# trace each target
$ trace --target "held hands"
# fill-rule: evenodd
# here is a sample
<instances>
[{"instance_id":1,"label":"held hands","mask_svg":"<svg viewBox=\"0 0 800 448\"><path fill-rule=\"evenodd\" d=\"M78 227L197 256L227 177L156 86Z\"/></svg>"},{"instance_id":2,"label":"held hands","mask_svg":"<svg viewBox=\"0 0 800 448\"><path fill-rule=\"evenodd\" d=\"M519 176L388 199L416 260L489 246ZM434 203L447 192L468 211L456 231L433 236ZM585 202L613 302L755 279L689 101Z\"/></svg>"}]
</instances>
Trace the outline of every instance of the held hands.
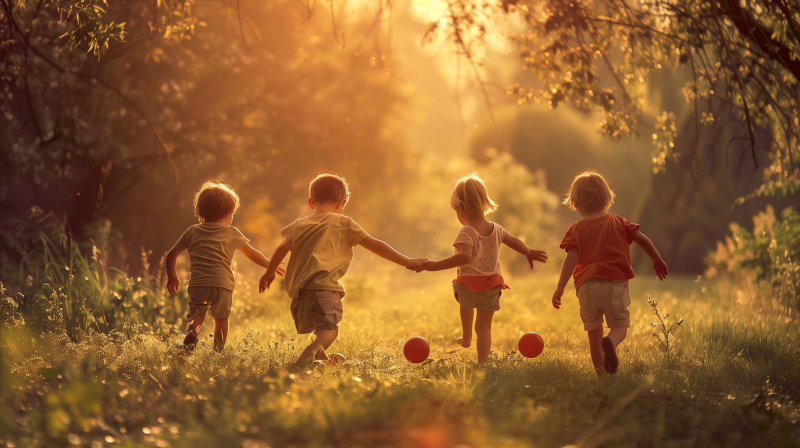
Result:
<instances>
[{"instance_id":1,"label":"held hands","mask_svg":"<svg viewBox=\"0 0 800 448\"><path fill-rule=\"evenodd\" d=\"M180 281L178 278L169 278L167 286L170 294L174 294L178 292Z\"/></svg>"},{"instance_id":2,"label":"held hands","mask_svg":"<svg viewBox=\"0 0 800 448\"><path fill-rule=\"evenodd\" d=\"M533 249L529 249L529 252L527 256L531 269L534 269L533 261L538 261L544 263L546 263L548 257L545 251L537 250Z\"/></svg>"},{"instance_id":3,"label":"held hands","mask_svg":"<svg viewBox=\"0 0 800 448\"><path fill-rule=\"evenodd\" d=\"M665 262L661 259L654 262L653 267L659 279L662 281L665 279L668 274L668 268Z\"/></svg>"},{"instance_id":4,"label":"held hands","mask_svg":"<svg viewBox=\"0 0 800 448\"><path fill-rule=\"evenodd\" d=\"M555 309L560 309L561 303L561 299L564 292L564 287L558 286L555 291L552 298L552 304Z\"/></svg>"},{"instance_id":5,"label":"held hands","mask_svg":"<svg viewBox=\"0 0 800 448\"><path fill-rule=\"evenodd\" d=\"M418 273L424 270L425 266L431 262L427 257L420 258L410 259L408 264L406 265L407 269L411 270Z\"/></svg>"}]
</instances>

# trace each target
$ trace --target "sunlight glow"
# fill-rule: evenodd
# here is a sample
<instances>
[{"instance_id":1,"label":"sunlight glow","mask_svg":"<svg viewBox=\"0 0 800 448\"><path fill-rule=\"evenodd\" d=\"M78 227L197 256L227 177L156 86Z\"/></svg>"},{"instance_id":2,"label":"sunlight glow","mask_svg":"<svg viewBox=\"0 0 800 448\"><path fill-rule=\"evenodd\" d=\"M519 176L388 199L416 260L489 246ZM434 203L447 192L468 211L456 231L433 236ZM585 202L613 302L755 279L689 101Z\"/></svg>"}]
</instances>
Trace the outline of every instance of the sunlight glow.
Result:
<instances>
[{"instance_id":1,"label":"sunlight glow","mask_svg":"<svg viewBox=\"0 0 800 448\"><path fill-rule=\"evenodd\" d=\"M442 16L447 7L447 3L440 0L415 0L415 11L426 19L432 21L438 21Z\"/></svg>"}]
</instances>

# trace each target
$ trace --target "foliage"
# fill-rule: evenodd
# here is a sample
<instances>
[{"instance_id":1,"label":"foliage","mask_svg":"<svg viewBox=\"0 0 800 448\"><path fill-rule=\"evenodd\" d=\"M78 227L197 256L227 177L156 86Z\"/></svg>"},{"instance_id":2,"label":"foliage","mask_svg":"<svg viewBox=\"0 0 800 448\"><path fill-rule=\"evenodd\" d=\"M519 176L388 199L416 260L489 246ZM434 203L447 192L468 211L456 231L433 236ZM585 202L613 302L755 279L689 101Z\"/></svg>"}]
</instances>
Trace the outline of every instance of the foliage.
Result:
<instances>
[{"instance_id":1,"label":"foliage","mask_svg":"<svg viewBox=\"0 0 800 448\"><path fill-rule=\"evenodd\" d=\"M478 53L486 38L486 31L506 16L525 21L524 32L511 31L511 39L519 45L522 68L536 74L540 85L528 88L518 84L508 88L508 94L521 103L544 103L553 108L569 103L580 110L597 110L602 116L597 129L614 139L637 135L645 123L653 121L652 140L656 147L652 159L655 171L662 170L669 159L691 164L695 175L702 174L705 161L714 156L728 160L731 143L746 141L749 155L743 152L735 155L738 163L747 155L756 161L758 152L768 153L772 162L765 172L765 181L754 194L792 194L800 189L800 140L799 90L800 68L800 5L794 0L766 0L709 2L700 0L647 0L631 4L623 0L550 0L546 1L510 0L482 3L464 0L447 3L448 10L430 29L446 32L458 42L468 41L457 49L468 58ZM695 109L685 130L694 129L695 141L682 147L676 147L679 125L673 111L664 111L653 119L644 115L646 79L655 72L669 69L687 72L690 79L680 92Z\"/></svg>"},{"instance_id":2,"label":"foliage","mask_svg":"<svg viewBox=\"0 0 800 448\"><path fill-rule=\"evenodd\" d=\"M675 342L675 338L673 331L677 329L684 322L683 318L676 322L668 326L666 321L669 317L668 313L661 316L657 307L657 302L652 297L648 296L648 303L651 308L651 313L655 315L659 322L649 324L657 330L652 333L654 338L656 338L658 342L663 349L665 355L669 355L672 348L674 348Z\"/></svg>"},{"instance_id":3,"label":"foliage","mask_svg":"<svg viewBox=\"0 0 800 448\"><path fill-rule=\"evenodd\" d=\"M93 0L67 0L58 4L59 10L65 14L67 23L74 23L74 28L64 33L60 38L66 39L66 49L85 49L99 57L101 49L108 49L109 41L123 42L125 36L124 23L110 23L104 24L100 21L107 10L100 3Z\"/></svg>"},{"instance_id":4,"label":"foliage","mask_svg":"<svg viewBox=\"0 0 800 448\"><path fill-rule=\"evenodd\" d=\"M767 206L766 210L753 217L754 228L752 233L737 224L731 224L731 236L726 238L725 242L718 243L716 252L710 255L710 266L708 274L712 276L721 272L738 272L752 274L756 282L761 282L767 287L766 295L777 299L783 308L790 316L799 309L800 305L800 265L797 260L800 255L800 214L792 207L784 208L780 220L776 218L774 210L771 206Z\"/></svg>"},{"instance_id":5,"label":"foliage","mask_svg":"<svg viewBox=\"0 0 800 448\"><path fill-rule=\"evenodd\" d=\"M25 254L19 266L20 279L12 283L22 286L22 290L11 297L5 294L5 288L0 296L2 307L2 321L26 326L42 333L64 334L72 341L81 341L91 332L109 333L113 331L121 331L132 324L168 328L177 321L183 310L183 302L167 296L163 287L163 258L152 275L148 259L151 253L141 252L143 269L141 276L131 277L124 270L108 265L108 247L105 240L90 240L89 256L85 255L80 245L67 230L63 222L38 210L33 210L28 221L11 221L22 232L29 231L37 242L35 248Z\"/></svg>"},{"instance_id":6,"label":"foliage","mask_svg":"<svg viewBox=\"0 0 800 448\"><path fill-rule=\"evenodd\" d=\"M399 83L385 64L375 64L386 57L365 47L358 53L344 53L334 41L325 37L330 22L313 20L296 29L305 17L294 0L243 3L239 11L232 3L165 0L150 2L110 2L108 6L87 0L63 5L51 0L36 2L4 0L0 23L0 72L0 177L0 208L5 216L18 216L33 204L66 217L78 237L98 218L109 219L126 235L127 251L136 254L140 245L165 251L192 220L190 193L208 178L222 178L235 186L243 198L258 196L258 201L244 201L241 213L259 219L266 213L279 223L296 218L306 182L320 171L336 171L347 176L355 187L375 185L379 173L401 177L406 173L393 173L392 163L402 151L396 107L404 99ZM124 42L106 40L80 29L77 20L90 12L65 13L66 7L95 12L100 25L125 24ZM366 14L349 18L353 32L366 31L370 25ZM270 241L278 231L262 227L254 237ZM23 197L11 194L16 190L29 192ZM65 46L71 38L79 48Z\"/></svg>"},{"instance_id":7,"label":"foliage","mask_svg":"<svg viewBox=\"0 0 800 448\"><path fill-rule=\"evenodd\" d=\"M457 157L448 158L428 153L410 153L405 160L409 175L399 183L387 186L389 191L379 189L372 191L365 197L354 197L345 212L377 237L384 238L410 256L426 256L436 260L453 254L452 242L461 226L449 204L449 199L456 180L462 175L476 171L486 180L490 195L500 205L497 210L486 218L498 222L511 233L525 240L530 247L540 247L549 243L554 224L552 212L558 205L558 198L547 190L543 172L532 172L509 154L501 154L481 165L469 159ZM527 266L524 259L509 250L503 252L504 269L514 266Z\"/></svg>"},{"instance_id":8,"label":"foliage","mask_svg":"<svg viewBox=\"0 0 800 448\"><path fill-rule=\"evenodd\" d=\"M661 446L692 440L735 447L792 445L800 434L796 418L800 379L797 322L776 321L774 315L743 310L733 297L700 295L696 282L671 279L671 290L656 290L654 282L632 281L633 297L642 297L638 290L650 290L659 301L696 317L682 327L682 355L669 360L653 354L645 300L633 300L630 335L620 346L620 372L613 378L597 379L594 374L575 302L559 311L548 309L548 291L539 285L555 283L555 277L518 277L496 316L493 335L495 352L487 363L476 366L474 349L457 349L454 341L460 328L458 312L445 277L432 275L356 305L346 305L344 327L331 351L343 353L350 361L336 366L315 364L300 368L288 367L306 342L296 337L287 309L242 324L248 313L235 312L230 343L221 354L214 353L206 336L189 356L174 348L175 334L163 335L151 327L131 325L129 330L106 335L90 331L79 344L56 334L41 334L17 328L3 333L0 385L0 436L8 447L90 445L201 447L330 446L477 446L558 447L582 444ZM431 361L423 365L410 364L402 358L402 339L421 334L432 343ZM537 331L545 337L545 352L531 361L514 352L518 338L524 331ZM430 292L423 296L415 292L422 287ZM581 430L564 432L565 424ZM744 321L736 313L749 312Z\"/></svg>"}]
</instances>

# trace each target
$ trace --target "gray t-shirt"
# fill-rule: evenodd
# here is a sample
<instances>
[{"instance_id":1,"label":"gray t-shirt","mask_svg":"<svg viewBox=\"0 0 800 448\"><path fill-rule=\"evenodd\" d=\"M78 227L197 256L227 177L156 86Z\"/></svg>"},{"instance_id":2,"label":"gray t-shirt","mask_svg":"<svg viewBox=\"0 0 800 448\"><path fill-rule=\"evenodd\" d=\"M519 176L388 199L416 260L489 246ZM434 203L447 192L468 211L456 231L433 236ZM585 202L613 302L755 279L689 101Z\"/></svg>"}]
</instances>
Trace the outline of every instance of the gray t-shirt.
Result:
<instances>
[{"instance_id":1,"label":"gray t-shirt","mask_svg":"<svg viewBox=\"0 0 800 448\"><path fill-rule=\"evenodd\" d=\"M236 227L226 227L216 221L208 223L202 223L189 227L174 246L188 251L190 259L190 279L188 287L216 287L228 289L232 291L235 289L235 277L231 268L232 260L236 250L240 249L249 242Z\"/></svg>"}]
</instances>

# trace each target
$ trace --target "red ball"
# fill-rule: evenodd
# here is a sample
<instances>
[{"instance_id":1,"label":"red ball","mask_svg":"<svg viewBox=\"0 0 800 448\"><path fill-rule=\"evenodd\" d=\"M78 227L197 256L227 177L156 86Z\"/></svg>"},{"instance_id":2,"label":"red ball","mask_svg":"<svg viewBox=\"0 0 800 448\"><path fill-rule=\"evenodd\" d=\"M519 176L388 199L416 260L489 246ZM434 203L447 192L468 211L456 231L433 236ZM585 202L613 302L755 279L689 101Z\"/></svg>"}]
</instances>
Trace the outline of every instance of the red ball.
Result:
<instances>
[{"instance_id":1,"label":"red ball","mask_svg":"<svg viewBox=\"0 0 800 448\"><path fill-rule=\"evenodd\" d=\"M424 338L420 337L412 337L404 344L403 353L407 360L413 363L421 363L428 358L430 351L430 346Z\"/></svg>"},{"instance_id":2,"label":"red ball","mask_svg":"<svg viewBox=\"0 0 800 448\"><path fill-rule=\"evenodd\" d=\"M521 336L519 340L518 347L520 353L527 358L534 358L540 355L544 348L544 342L542 337L538 333L530 332Z\"/></svg>"},{"instance_id":3,"label":"red ball","mask_svg":"<svg viewBox=\"0 0 800 448\"><path fill-rule=\"evenodd\" d=\"M328 360L327 362L332 365L336 365L337 364L346 362L347 360L345 356L339 353L330 353L332 354L328 354Z\"/></svg>"}]
</instances>

